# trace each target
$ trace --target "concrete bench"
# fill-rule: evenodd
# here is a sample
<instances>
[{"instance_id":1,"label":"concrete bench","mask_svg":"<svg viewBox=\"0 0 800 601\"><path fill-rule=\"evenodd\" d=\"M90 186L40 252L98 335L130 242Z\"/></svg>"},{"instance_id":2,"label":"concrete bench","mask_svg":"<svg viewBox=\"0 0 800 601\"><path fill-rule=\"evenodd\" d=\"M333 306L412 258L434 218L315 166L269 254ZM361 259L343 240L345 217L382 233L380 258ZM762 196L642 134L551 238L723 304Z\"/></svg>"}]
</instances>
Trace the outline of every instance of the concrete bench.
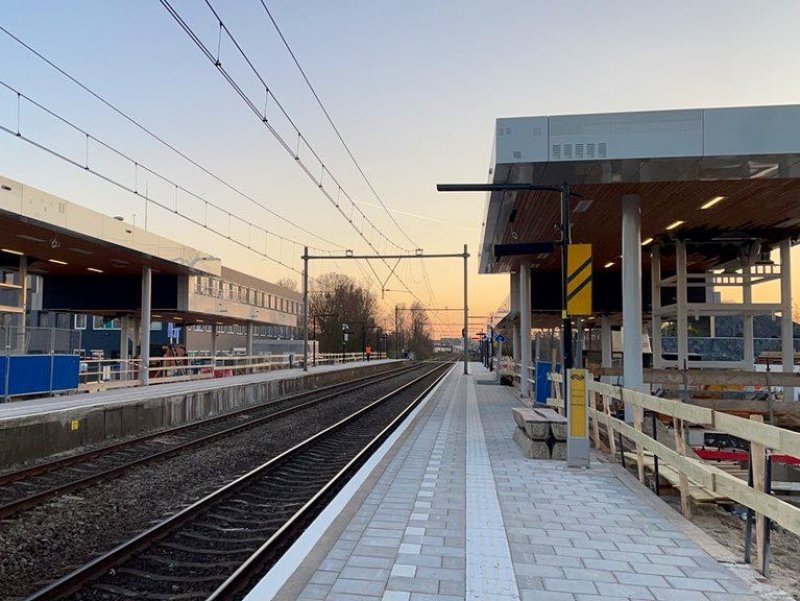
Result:
<instances>
[{"instance_id":1,"label":"concrete bench","mask_svg":"<svg viewBox=\"0 0 800 601\"><path fill-rule=\"evenodd\" d=\"M513 439L522 449L526 457L533 459L566 459L567 419L550 408L513 408L512 413L517 426Z\"/></svg>"}]
</instances>

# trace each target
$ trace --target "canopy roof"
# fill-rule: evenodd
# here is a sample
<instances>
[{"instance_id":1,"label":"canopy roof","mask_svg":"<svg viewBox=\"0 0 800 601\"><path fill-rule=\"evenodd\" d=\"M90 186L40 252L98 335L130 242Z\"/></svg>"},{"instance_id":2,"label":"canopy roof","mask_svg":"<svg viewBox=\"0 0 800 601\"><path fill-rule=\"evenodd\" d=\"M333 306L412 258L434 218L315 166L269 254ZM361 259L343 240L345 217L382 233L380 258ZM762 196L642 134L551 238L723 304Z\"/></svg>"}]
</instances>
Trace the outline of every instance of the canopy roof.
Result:
<instances>
[{"instance_id":1,"label":"canopy roof","mask_svg":"<svg viewBox=\"0 0 800 601\"><path fill-rule=\"evenodd\" d=\"M642 238L657 240L675 236L691 242L689 259L694 268L708 268L737 257L742 243L758 243L765 252L781 240L800 236L800 105L730 108L497 119L490 181L494 183L530 183L547 186L569 183L571 191L581 195L571 200L572 241L593 244L594 271L618 270L621 251L621 198L629 193L641 197ZM553 241L559 236L556 226L560 221L560 201L557 193L536 191L489 193L486 206L480 265L481 273L514 272L522 256L494 256L494 244ZM529 256L534 272L558 272L560 265L558 253ZM665 259L664 268L670 270L670 258ZM645 255L643 269L649 269Z\"/></svg>"},{"instance_id":2,"label":"canopy roof","mask_svg":"<svg viewBox=\"0 0 800 601\"><path fill-rule=\"evenodd\" d=\"M49 275L125 275L140 274L143 266L149 266L159 273L180 275L184 274L208 274L220 276L221 270L220 260L200 251L39 190L0 176L0 259L14 259L19 252L28 256L29 272Z\"/></svg>"}]
</instances>

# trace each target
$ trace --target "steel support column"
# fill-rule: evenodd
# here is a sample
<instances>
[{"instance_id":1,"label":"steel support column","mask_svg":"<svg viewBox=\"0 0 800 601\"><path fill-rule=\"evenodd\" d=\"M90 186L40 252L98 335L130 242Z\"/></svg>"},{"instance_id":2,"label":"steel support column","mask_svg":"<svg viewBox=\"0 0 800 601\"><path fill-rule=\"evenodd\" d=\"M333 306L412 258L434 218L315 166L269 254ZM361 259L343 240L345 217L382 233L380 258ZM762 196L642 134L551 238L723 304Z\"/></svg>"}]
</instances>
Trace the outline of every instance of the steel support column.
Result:
<instances>
[{"instance_id":1,"label":"steel support column","mask_svg":"<svg viewBox=\"0 0 800 601\"><path fill-rule=\"evenodd\" d=\"M308 309L309 305L308 268L308 249L307 245L304 249L303 262L304 260L303 275L303 338L304 342L303 353L303 370L308 372Z\"/></svg>"},{"instance_id":2,"label":"steel support column","mask_svg":"<svg viewBox=\"0 0 800 601\"><path fill-rule=\"evenodd\" d=\"M464 280L463 284L464 300L464 316L463 340L464 350L463 348L464 375L468 375L468 360L469 356L468 349L469 338L468 323L468 248L466 244L464 244L463 259Z\"/></svg>"},{"instance_id":3,"label":"steel support column","mask_svg":"<svg viewBox=\"0 0 800 601\"><path fill-rule=\"evenodd\" d=\"M786 239L780 242L780 253L781 273L780 286L782 311L781 320L781 354L784 373L794 373L794 344L792 310L791 269L791 239ZM795 388L786 386L784 390L784 400L795 400Z\"/></svg>"},{"instance_id":4,"label":"steel support column","mask_svg":"<svg viewBox=\"0 0 800 601\"><path fill-rule=\"evenodd\" d=\"M676 241L675 245L677 280L677 290L676 294L677 314L677 364L678 369L683 369L688 368L688 307L687 309L688 295L687 260L686 244L682 241Z\"/></svg>"},{"instance_id":5,"label":"steel support column","mask_svg":"<svg viewBox=\"0 0 800 601\"><path fill-rule=\"evenodd\" d=\"M653 244L651 251L651 295L652 299L651 320L652 342L652 355L653 367L657 369L663 368L662 330L661 303L661 282L662 280L661 271L660 248L658 244Z\"/></svg>"},{"instance_id":6,"label":"steel support column","mask_svg":"<svg viewBox=\"0 0 800 601\"><path fill-rule=\"evenodd\" d=\"M613 337L610 318L607 314L603 314L600 321L601 329L600 335L601 351L601 367L605 369L610 369L613 365L612 359L613 345ZM610 382L612 378L611 376L604 376L601 381Z\"/></svg>"},{"instance_id":7,"label":"steel support column","mask_svg":"<svg viewBox=\"0 0 800 601\"><path fill-rule=\"evenodd\" d=\"M142 270L141 299L140 342L141 363L140 370L140 381L142 385L147 385L149 381L150 337L151 310L152 290L152 274L150 266L145 266Z\"/></svg>"},{"instance_id":8,"label":"steel support column","mask_svg":"<svg viewBox=\"0 0 800 601\"><path fill-rule=\"evenodd\" d=\"M212 377L215 370L216 365L217 345L218 340L217 336L218 332L218 326L215 322L211 327L211 342L210 347L211 361Z\"/></svg>"},{"instance_id":9,"label":"steel support column","mask_svg":"<svg viewBox=\"0 0 800 601\"><path fill-rule=\"evenodd\" d=\"M625 388L644 391L642 352L642 303L641 288L642 284L641 265L641 225L640 198L635 195L625 195L622 199L622 278L623 300L623 379ZM625 422L633 423L633 407L626 403L625 408Z\"/></svg>"},{"instance_id":10,"label":"steel support column","mask_svg":"<svg viewBox=\"0 0 800 601\"><path fill-rule=\"evenodd\" d=\"M511 314L518 316L513 320L512 333L512 357L515 365L519 363L520 359L520 338L519 315L519 302L520 298L519 291L519 274L513 272L509 274L510 278L510 308Z\"/></svg>"},{"instance_id":11,"label":"steel support column","mask_svg":"<svg viewBox=\"0 0 800 601\"><path fill-rule=\"evenodd\" d=\"M248 322L246 326L246 351L248 358L249 356L248 362L252 365L254 362L252 358L254 353L254 326L253 322ZM253 367L248 368L248 372L253 373L256 369Z\"/></svg>"},{"instance_id":12,"label":"steel support column","mask_svg":"<svg viewBox=\"0 0 800 601\"><path fill-rule=\"evenodd\" d=\"M743 315L743 362L742 369L746 371L755 371L754 326L754 316L750 311L752 308L752 258L748 255L743 258L742 265L743 284L742 288L743 302L745 311Z\"/></svg>"},{"instance_id":13,"label":"steel support column","mask_svg":"<svg viewBox=\"0 0 800 601\"><path fill-rule=\"evenodd\" d=\"M529 368L531 364L531 288L530 261L521 261L519 265L519 295L520 329L520 396L524 398L530 397L530 373Z\"/></svg>"},{"instance_id":14,"label":"steel support column","mask_svg":"<svg viewBox=\"0 0 800 601\"><path fill-rule=\"evenodd\" d=\"M26 322L27 314L27 306L28 290L27 286L28 260L27 256L23 255L19 257L19 285L21 286L19 296L21 312L19 316L18 338L20 345L20 352L25 353Z\"/></svg>"}]
</instances>

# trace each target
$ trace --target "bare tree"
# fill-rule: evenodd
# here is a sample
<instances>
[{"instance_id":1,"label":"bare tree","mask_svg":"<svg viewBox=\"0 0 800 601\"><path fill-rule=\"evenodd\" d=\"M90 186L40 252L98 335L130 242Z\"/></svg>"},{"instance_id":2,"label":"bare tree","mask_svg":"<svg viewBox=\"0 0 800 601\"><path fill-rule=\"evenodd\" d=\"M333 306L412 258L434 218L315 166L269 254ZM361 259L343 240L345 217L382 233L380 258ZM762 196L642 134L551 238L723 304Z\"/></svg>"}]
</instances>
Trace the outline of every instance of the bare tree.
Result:
<instances>
[{"instance_id":1,"label":"bare tree","mask_svg":"<svg viewBox=\"0 0 800 601\"><path fill-rule=\"evenodd\" d=\"M311 328L316 323L316 332L321 352L339 352L343 350L350 352L362 352L365 345L374 346L374 336L378 314L376 297L371 290L346 275L335 273L327 273L315 279L309 294L309 318ZM344 342L343 325L350 334Z\"/></svg>"},{"instance_id":2,"label":"bare tree","mask_svg":"<svg viewBox=\"0 0 800 601\"><path fill-rule=\"evenodd\" d=\"M292 291L297 291L297 283L294 279L287 277L279 279L276 283L277 285Z\"/></svg>"}]
</instances>

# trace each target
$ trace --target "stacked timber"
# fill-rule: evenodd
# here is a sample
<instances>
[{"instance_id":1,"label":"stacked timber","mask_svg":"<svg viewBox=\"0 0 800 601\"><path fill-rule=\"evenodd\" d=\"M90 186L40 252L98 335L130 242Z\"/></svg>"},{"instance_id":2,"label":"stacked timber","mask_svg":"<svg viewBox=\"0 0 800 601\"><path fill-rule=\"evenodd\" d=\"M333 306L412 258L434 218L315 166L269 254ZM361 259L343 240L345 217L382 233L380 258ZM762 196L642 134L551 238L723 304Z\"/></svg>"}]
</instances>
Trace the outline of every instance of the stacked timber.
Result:
<instances>
[{"instance_id":1,"label":"stacked timber","mask_svg":"<svg viewBox=\"0 0 800 601\"><path fill-rule=\"evenodd\" d=\"M528 459L553 459L562 460L566 459L567 419L551 409L545 408L532 409L528 408L513 408L513 416L517 427L514 434L513 439L521 448Z\"/></svg>"}]
</instances>

